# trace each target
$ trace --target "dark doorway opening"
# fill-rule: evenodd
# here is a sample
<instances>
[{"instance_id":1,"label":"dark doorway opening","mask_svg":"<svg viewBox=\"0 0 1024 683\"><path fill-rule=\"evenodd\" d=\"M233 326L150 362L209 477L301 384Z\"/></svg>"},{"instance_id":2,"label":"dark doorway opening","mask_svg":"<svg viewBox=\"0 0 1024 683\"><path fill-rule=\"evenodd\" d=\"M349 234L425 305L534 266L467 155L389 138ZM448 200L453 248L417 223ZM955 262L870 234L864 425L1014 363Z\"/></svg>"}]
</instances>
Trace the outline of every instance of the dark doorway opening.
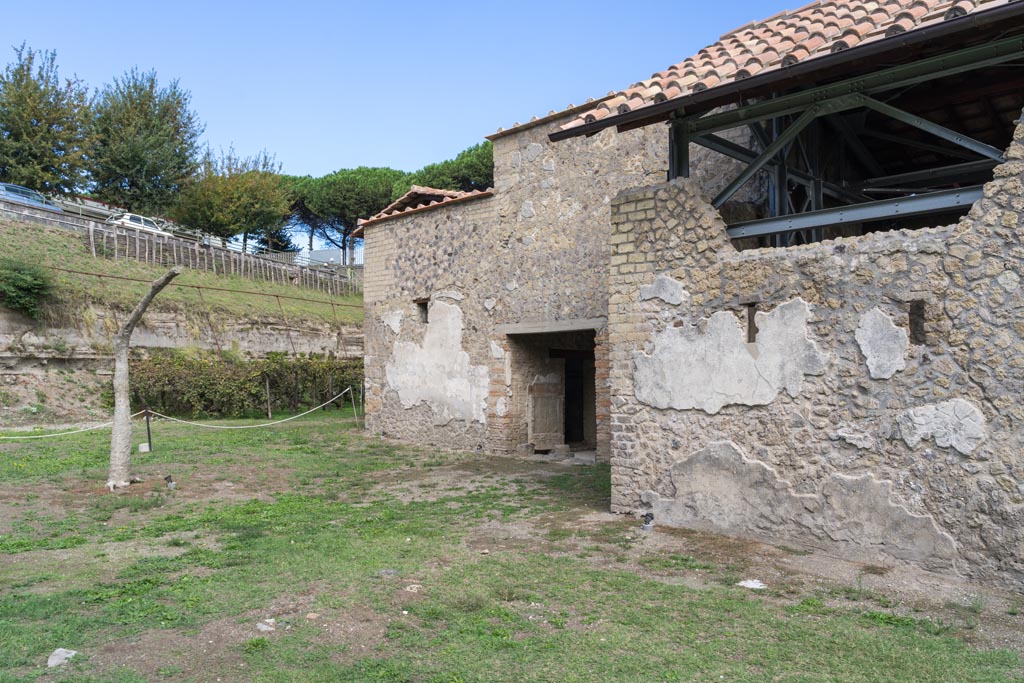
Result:
<instances>
[{"instance_id":1,"label":"dark doorway opening","mask_svg":"<svg viewBox=\"0 0 1024 683\"><path fill-rule=\"evenodd\" d=\"M578 350L552 349L550 353L551 357L564 359L564 427L565 443L578 448L590 447L594 439L593 430L587 428L593 421L595 355L593 350Z\"/></svg>"}]
</instances>

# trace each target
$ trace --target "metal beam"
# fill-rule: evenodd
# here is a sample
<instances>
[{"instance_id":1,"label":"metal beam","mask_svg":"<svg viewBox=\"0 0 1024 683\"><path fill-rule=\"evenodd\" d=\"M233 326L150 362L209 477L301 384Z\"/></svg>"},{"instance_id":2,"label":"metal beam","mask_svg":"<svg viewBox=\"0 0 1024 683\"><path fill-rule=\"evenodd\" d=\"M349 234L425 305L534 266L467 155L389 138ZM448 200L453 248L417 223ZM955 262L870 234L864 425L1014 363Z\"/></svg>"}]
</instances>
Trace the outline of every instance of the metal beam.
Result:
<instances>
[{"instance_id":1,"label":"metal beam","mask_svg":"<svg viewBox=\"0 0 1024 683\"><path fill-rule=\"evenodd\" d=\"M935 182L945 180L954 180L968 174L988 171L995 167L998 162L988 159L892 175L876 177L862 181L856 185L860 188L886 187L893 185L910 185L924 181Z\"/></svg>"},{"instance_id":2,"label":"metal beam","mask_svg":"<svg viewBox=\"0 0 1024 683\"><path fill-rule=\"evenodd\" d=\"M791 141L808 125L825 110L821 105L815 105L808 109L768 146L760 156L749 164L747 168L713 199L712 203L715 208L719 208L754 175L767 164Z\"/></svg>"},{"instance_id":3,"label":"metal beam","mask_svg":"<svg viewBox=\"0 0 1024 683\"><path fill-rule=\"evenodd\" d=\"M758 122L752 122L748 127L762 150L766 148L770 143L770 139L765 131Z\"/></svg>"},{"instance_id":4,"label":"metal beam","mask_svg":"<svg viewBox=\"0 0 1024 683\"><path fill-rule=\"evenodd\" d=\"M712 133L693 138L691 141L721 154L745 163L750 163L757 158L757 153ZM824 193L833 198L850 203L857 203L871 200L865 195L856 193L834 184L818 180L813 176L805 172L794 169L788 169L791 180L800 184L810 186L817 182L821 182ZM773 166L780 162L773 160L768 163Z\"/></svg>"},{"instance_id":5,"label":"metal beam","mask_svg":"<svg viewBox=\"0 0 1024 683\"><path fill-rule=\"evenodd\" d=\"M669 134L669 144L670 150L668 179L671 180L680 177L689 177L689 137L685 129L674 120L670 123Z\"/></svg>"},{"instance_id":6,"label":"metal beam","mask_svg":"<svg viewBox=\"0 0 1024 683\"><path fill-rule=\"evenodd\" d=\"M806 213L734 224L726 229L729 237L734 238L784 233L826 226L865 222L878 219L918 215L969 206L983 196L983 186L969 187L871 202L851 206L847 206Z\"/></svg>"},{"instance_id":7,"label":"metal beam","mask_svg":"<svg viewBox=\"0 0 1024 683\"><path fill-rule=\"evenodd\" d=\"M877 132L866 129L861 133L865 136L892 143L899 145L911 147L938 154L968 160L976 160L976 155L968 153L961 149L952 149L915 140L906 137Z\"/></svg>"},{"instance_id":8,"label":"metal beam","mask_svg":"<svg viewBox=\"0 0 1024 683\"><path fill-rule=\"evenodd\" d=\"M767 100L725 112L681 119L690 134L720 131L787 114L800 112L821 101L858 93L875 94L1010 61L1024 54L1024 38L1017 36L898 66L844 81Z\"/></svg>"},{"instance_id":9,"label":"metal beam","mask_svg":"<svg viewBox=\"0 0 1024 683\"><path fill-rule=\"evenodd\" d=\"M867 96L861 96L864 106L875 111L932 134L981 155L1000 162L1004 161L1002 151L965 135L902 110Z\"/></svg>"}]
</instances>

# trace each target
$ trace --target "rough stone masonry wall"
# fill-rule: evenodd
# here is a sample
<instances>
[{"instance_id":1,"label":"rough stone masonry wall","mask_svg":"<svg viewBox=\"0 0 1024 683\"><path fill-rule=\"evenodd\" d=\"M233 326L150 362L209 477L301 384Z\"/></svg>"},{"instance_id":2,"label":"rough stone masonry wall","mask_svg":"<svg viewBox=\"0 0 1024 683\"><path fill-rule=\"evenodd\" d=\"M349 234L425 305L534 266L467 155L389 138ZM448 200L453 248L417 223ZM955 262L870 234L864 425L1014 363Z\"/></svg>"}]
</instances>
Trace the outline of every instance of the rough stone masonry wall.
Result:
<instances>
[{"instance_id":1,"label":"rough stone masonry wall","mask_svg":"<svg viewBox=\"0 0 1024 683\"><path fill-rule=\"evenodd\" d=\"M552 145L546 136L561 123L553 120L494 140L495 178L494 196L437 208L368 225L365 232L366 370L367 425L371 431L411 441L453 448L480 448L508 452L520 445L521 434L513 431L513 351L508 338L493 331L497 324L602 318L606 315L609 207L612 197L623 189L662 180L667 169L667 131L662 128L617 135L613 131ZM598 428L607 454L608 393L599 394ZM416 299L429 299L429 324L420 323ZM447 384L441 375L456 377Z\"/></svg>"},{"instance_id":2,"label":"rough stone masonry wall","mask_svg":"<svg viewBox=\"0 0 1024 683\"><path fill-rule=\"evenodd\" d=\"M1024 577L1024 290L1024 127L1019 127L1004 163L968 215L957 226L870 235L781 250L736 251L727 238L724 224L699 187L684 180L621 194L612 205L609 323L611 357L613 509L622 512L652 510L660 522L827 548L866 561L906 560L927 568L1019 583Z\"/></svg>"},{"instance_id":3,"label":"rough stone masonry wall","mask_svg":"<svg viewBox=\"0 0 1024 683\"><path fill-rule=\"evenodd\" d=\"M113 366L111 340L119 325L120 318L107 308L87 305L60 325L42 323L0 306L0 426L22 423L84 420L104 415L100 394L109 386ZM147 313L133 335L133 352L145 354L150 349L192 348L221 351L261 358L271 353L332 355L341 358L356 358L362 355L362 329L356 325L336 326L311 322L293 323L271 320L232 318L155 310Z\"/></svg>"}]
</instances>

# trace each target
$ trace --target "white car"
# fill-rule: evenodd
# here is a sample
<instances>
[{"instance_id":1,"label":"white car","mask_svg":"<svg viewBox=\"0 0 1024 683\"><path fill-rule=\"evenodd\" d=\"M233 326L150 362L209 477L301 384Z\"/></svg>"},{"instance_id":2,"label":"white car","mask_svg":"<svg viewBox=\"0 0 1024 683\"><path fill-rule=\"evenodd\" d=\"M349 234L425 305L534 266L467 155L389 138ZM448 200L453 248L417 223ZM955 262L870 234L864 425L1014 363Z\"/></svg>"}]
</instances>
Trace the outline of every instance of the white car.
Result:
<instances>
[{"instance_id":1,"label":"white car","mask_svg":"<svg viewBox=\"0 0 1024 683\"><path fill-rule=\"evenodd\" d=\"M138 229L147 232L169 237L173 235L165 230L161 229L158 223L153 219L130 213L116 213L107 218L105 224Z\"/></svg>"}]
</instances>

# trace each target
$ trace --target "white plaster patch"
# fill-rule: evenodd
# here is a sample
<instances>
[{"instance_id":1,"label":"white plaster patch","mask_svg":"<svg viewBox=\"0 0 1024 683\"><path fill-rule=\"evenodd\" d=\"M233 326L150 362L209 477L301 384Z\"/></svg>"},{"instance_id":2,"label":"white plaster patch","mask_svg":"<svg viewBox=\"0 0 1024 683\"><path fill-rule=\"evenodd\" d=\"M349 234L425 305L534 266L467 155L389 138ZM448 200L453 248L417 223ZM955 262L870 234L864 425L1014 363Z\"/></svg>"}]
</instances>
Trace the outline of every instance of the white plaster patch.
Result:
<instances>
[{"instance_id":1,"label":"white plaster patch","mask_svg":"<svg viewBox=\"0 0 1024 683\"><path fill-rule=\"evenodd\" d=\"M856 332L855 337L866 360L870 377L877 379L889 379L898 371L906 368L905 355L909 347L909 340L906 331L894 323L891 318L876 306L862 316Z\"/></svg>"},{"instance_id":2,"label":"white plaster patch","mask_svg":"<svg viewBox=\"0 0 1024 683\"><path fill-rule=\"evenodd\" d=\"M915 447L923 440L931 438L939 447L951 447L966 455L972 453L988 435L985 417L979 408L965 399L958 398L940 403L925 405L905 411L898 416L896 422L900 435L909 447Z\"/></svg>"},{"instance_id":3,"label":"white plaster patch","mask_svg":"<svg viewBox=\"0 0 1024 683\"><path fill-rule=\"evenodd\" d=\"M504 349L494 341L490 341L490 348L492 357L496 359L500 359L504 357L505 353Z\"/></svg>"},{"instance_id":4,"label":"white plaster patch","mask_svg":"<svg viewBox=\"0 0 1024 683\"><path fill-rule=\"evenodd\" d=\"M468 353L462 349L463 320L461 311L457 306L434 300L430 305L428 326L421 346L410 342L396 341L390 362L385 367L387 385L397 392L404 408L411 408L422 402L431 408L435 425L443 425L455 420L485 422L488 387L488 368L484 365L472 365Z\"/></svg>"},{"instance_id":5,"label":"white plaster patch","mask_svg":"<svg viewBox=\"0 0 1024 683\"><path fill-rule=\"evenodd\" d=\"M496 307L497 300L493 298L489 298L484 300L484 306L486 310L491 311Z\"/></svg>"},{"instance_id":6,"label":"white plaster patch","mask_svg":"<svg viewBox=\"0 0 1024 683\"><path fill-rule=\"evenodd\" d=\"M381 322L386 326L391 329L393 333L397 334L400 332L402 317L403 319L403 311L399 310L395 310L382 314L380 317Z\"/></svg>"},{"instance_id":7,"label":"white plaster patch","mask_svg":"<svg viewBox=\"0 0 1024 683\"><path fill-rule=\"evenodd\" d=\"M844 547L854 554L873 555L880 552L892 557L920 563L928 568L949 567L957 556L956 543L949 534L941 530L932 516L916 514L891 499L891 481L878 480L874 475L851 476L835 473L823 480L815 493L800 493L769 464L748 457L732 442L712 442L703 449L672 465L670 473L676 497L663 499L654 494L647 498L656 520L666 525L800 542L827 548Z\"/></svg>"},{"instance_id":8,"label":"white plaster patch","mask_svg":"<svg viewBox=\"0 0 1024 683\"><path fill-rule=\"evenodd\" d=\"M442 290L434 294L434 298L445 298L450 299L456 301L462 301L464 298L463 294L455 290Z\"/></svg>"},{"instance_id":9,"label":"white plaster patch","mask_svg":"<svg viewBox=\"0 0 1024 683\"><path fill-rule=\"evenodd\" d=\"M657 277L651 285L642 285L640 291L640 299L643 301L654 299L659 299L671 305L678 305L689 299L689 294L684 288L682 282L666 275L662 274Z\"/></svg>"},{"instance_id":10,"label":"white plaster patch","mask_svg":"<svg viewBox=\"0 0 1024 683\"><path fill-rule=\"evenodd\" d=\"M502 397L497 400L495 410L497 416L500 417L507 415L508 411L508 403L506 397Z\"/></svg>"},{"instance_id":11,"label":"white plaster patch","mask_svg":"<svg viewBox=\"0 0 1024 683\"><path fill-rule=\"evenodd\" d=\"M714 414L728 404L763 405L771 403L784 388L794 398L801 390L804 374L818 375L823 373L828 358L807 335L810 310L806 302L798 298L779 306L769 313L757 313L756 320L759 332L756 344L756 359L747 346L746 335L735 316L728 312L715 313L701 326L670 327L654 336L652 353L634 352L635 394L639 401L657 408L698 409Z\"/></svg>"}]
</instances>

